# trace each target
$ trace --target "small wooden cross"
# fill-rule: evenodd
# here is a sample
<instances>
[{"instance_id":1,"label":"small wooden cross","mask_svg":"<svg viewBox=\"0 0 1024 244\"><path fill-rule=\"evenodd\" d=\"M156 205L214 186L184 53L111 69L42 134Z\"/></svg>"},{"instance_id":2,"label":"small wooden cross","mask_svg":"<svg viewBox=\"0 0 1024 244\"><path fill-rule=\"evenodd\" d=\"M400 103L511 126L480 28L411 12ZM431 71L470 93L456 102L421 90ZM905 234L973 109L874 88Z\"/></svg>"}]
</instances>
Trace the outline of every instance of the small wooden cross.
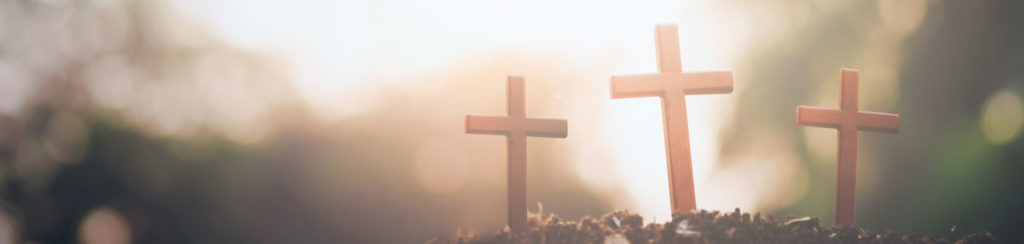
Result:
<instances>
[{"instance_id":1,"label":"small wooden cross","mask_svg":"<svg viewBox=\"0 0 1024 244\"><path fill-rule=\"evenodd\" d=\"M838 149L836 187L834 207L834 225L851 226L855 223L855 204L856 182L858 130L862 130L889 133L897 133L899 128L899 115L895 114L868 112L862 112L858 110L858 93L859 71L852 69L841 69L840 108L839 110L804 106L797 106L797 124L803 126L821 127L838 129Z\"/></svg>"},{"instance_id":2,"label":"small wooden cross","mask_svg":"<svg viewBox=\"0 0 1024 244\"><path fill-rule=\"evenodd\" d=\"M611 76L611 98L660 97L663 111L663 124L666 137L666 147L672 212L687 212L696 209L687 120L685 96L703 94L722 94L731 93L733 89L733 81L731 71L713 72L682 73L677 27L673 24L660 24L655 27L655 34L659 73L651 74Z\"/></svg>"},{"instance_id":3,"label":"small wooden cross","mask_svg":"<svg viewBox=\"0 0 1024 244\"><path fill-rule=\"evenodd\" d=\"M508 186L508 219L511 232L521 232L527 229L527 225L526 150L526 137L531 136L555 138L567 138L567 121L560 119L528 118L525 115L525 90L524 79L519 76L508 76L507 87L507 116L466 115L466 134L488 134L503 135L507 136L508 158L507 172Z\"/></svg>"}]
</instances>

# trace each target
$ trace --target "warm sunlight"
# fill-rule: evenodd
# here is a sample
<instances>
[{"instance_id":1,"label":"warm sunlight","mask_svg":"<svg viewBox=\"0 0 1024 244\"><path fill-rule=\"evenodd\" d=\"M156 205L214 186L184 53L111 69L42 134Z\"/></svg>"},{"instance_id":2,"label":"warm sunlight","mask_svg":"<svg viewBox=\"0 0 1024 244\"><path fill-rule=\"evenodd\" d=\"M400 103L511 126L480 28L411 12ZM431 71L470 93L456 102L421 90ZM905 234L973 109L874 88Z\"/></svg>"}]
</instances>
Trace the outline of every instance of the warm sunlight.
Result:
<instances>
[{"instance_id":1,"label":"warm sunlight","mask_svg":"<svg viewBox=\"0 0 1024 244\"><path fill-rule=\"evenodd\" d=\"M681 54L684 72L733 69L736 54L745 48L739 23L731 21L737 13L711 1L649 1L641 2L595 1L488 3L477 1L369 1L336 3L326 6L305 1L294 2L221 0L205 4L189 4L193 0L177 0L177 7L187 16L211 25L217 34L236 44L281 55L288 60L302 93L321 116L337 119L360 110L367 97L360 96L364 89L385 85L400 85L439 70L455 68L455 64L487 57L489 53L542 54L569 60L575 66L594 71L586 76L594 87L607 87L608 75L657 72L652 25L660 23L679 23ZM616 166L607 168L580 165L581 174L615 175L616 179L581 176L593 185L606 185L610 182L625 182L631 200L618 206L663 220L669 218L669 201L660 105L655 98L609 101L606 91L577 98L594 102L570 101L578 106L608 106L605 116L577 132L588 130L603 131L597 138L614 151ZM720 185L704 184L716 167L719 130L732 112L734 95L687 97L695 182L698 196L716 200L697 202L701 208L729 210L736 207L756 208L756 200L738 194L718 195L710 194L723 190ZM510 68L508 72L528 72Z\"/></svg>"}]
</instances>

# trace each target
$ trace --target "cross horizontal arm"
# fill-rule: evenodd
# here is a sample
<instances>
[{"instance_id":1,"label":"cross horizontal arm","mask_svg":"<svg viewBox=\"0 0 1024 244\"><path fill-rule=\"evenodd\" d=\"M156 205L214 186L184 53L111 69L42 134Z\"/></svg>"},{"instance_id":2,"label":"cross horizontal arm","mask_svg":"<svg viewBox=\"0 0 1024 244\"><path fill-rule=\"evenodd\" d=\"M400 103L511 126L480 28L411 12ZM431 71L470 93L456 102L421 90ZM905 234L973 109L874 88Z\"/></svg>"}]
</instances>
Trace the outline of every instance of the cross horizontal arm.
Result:
<instances>
[{"instance_id":1,"label":"cross horizontal arm","mask_svg":"<svg viewBox=\"0 0 1024 244\"><path fill-rule=\"evenodd\" d=\"M731 93L733 89L733 84L732 73L728 71L721 71L719 72L666 73L632 75L612 76L611 81L611 88L612 98L625 98L659 96L666 91L681 90L688 95L713 94L720 94Z\"/></svg>"},{"instance_id":2,"label":"cross horizontal arm","mask_svg":"<svg viewBox=\"0 0 1024 244\"><path fill-rule=\"evenodd\" d=\"M699 72L683 73L681 79L684 83L684 90L687 95L712 94L722 94L731 93L733 90L733 79L731 71L718 71L716 72Z\"/></svg>"},{"instance_id":3,"label":"cross horizontal arm","mask_svg":"<svg viewBox=\"0 0 1024 244\"><path fill-rule=\"evenodd\" d=\"M806 106L797 106L797 124L801 126L821 127L828 128L839 128L842 123L842 111L838 110Z\"/></svg>"},{"instance_id":4,"label":"cross horizontal arm","mask_svg":"<svg viewBox=\"0 0 1024 244\"><path fill-rule=\"evenodd\" d=\"M666 74L655 73L657 74L625 75L611 77L611 98L626 98L645 97L658 96L664 92L667 88L665 82L672 79Z\"/></svg>"},{"instance_id":5,"label":"cross horizontal arm","mask_svg":"<svg viewBox=\"0 0 1024 244\"><path fill-rule=\"evenodd\" d=\"M567 121L560 119L531 118L530 118L526 120L526 134L529 136L556 138L567 138Z\"/></svg>"},{"instance_id":6,"label":"cross horizontal arm","mask_svg":"<svg viewBox=\"0 0 1024 244\"><path fill-rule=\"evenodd\" d=\"M471 134L507 134L511 128L511 122L509 117L505 116L472 115L467 115L465 124L466 128L466 133Z\"/></svg>"},{"instance_id":7,"label":"cross horizontal arm","mask_svg":"<svg viewBox=\"0 0 1024 244\"><path fill-rule=\"evenodd\" d=\"M885 133L897 133L899 129L899 115L887 113L869 112L858 112L858 129L861 130Z\"/></svg>"}]
</instances>

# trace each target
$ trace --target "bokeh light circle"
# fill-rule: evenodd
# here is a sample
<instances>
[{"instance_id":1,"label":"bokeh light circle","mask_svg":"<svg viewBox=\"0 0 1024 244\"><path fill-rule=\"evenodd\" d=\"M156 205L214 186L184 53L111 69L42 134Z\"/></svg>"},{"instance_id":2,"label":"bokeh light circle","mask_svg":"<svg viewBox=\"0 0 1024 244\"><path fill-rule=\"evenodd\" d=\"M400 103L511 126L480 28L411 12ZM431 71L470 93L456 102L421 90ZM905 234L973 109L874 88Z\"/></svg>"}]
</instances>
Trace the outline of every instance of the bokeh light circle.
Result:
<instances>
[{"instance_id":1,"label":"bokeh light circle","mask_svg":"<svg viewBox=\"0 0 1024 244\"><path fill-rule=\"evenodd\" d=\"M1007 143L1012 141L1018 137L1024 120L1024 104L1018 94L1009 90L1001 90L991 95L984 105L981 120L981 129L987 139L994 144L999 145Z\"/></svg>"},{"instance_id":2,"label":"bokeh light circle","mask_svg":"<svg viewBox=\"0 0 1024 244\"><path fill-rule=\"evenodd\" d=\"M79 230L79 242L85 244L108 244L131 243L132 236L130 227L125 219L116 211L107 207L103 207L92 211L84 218Z\"/></svg>"}]
</instances>

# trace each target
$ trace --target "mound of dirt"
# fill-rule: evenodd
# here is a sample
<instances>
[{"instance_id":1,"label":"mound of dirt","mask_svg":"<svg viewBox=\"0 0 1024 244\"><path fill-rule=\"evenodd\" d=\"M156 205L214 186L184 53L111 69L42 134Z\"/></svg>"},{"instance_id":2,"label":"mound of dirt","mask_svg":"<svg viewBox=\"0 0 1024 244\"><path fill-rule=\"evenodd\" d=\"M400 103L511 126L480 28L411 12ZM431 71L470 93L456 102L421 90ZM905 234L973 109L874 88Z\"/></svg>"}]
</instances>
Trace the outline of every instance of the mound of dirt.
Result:
<instances>
[{"instance_id":1,"label":"mound of dirt","mask_svg":"<svg viewBox=\"0 0 1024 244\"><path fill-rule=\"evenodd\" d=\"M778 218L760 214L743 213L738 208L733 212L723 213L705 210L688 213L675 213L671 222L644 224L641 216L624 211L607 214L599 218L585 217L578 221L566 221L553 214L532 214L529 218L529 229L522 233L510 233L508 229L488 234L458 234L452 237L434 239L427 243L632 243L849 243L997 243L995 239L989 232L973 233L962 233L953 228L950 232L939 235L904 234L889 232L872 232L853 227L823 227L817 217L794 217Z\"/></svg>"}]
</instances>

